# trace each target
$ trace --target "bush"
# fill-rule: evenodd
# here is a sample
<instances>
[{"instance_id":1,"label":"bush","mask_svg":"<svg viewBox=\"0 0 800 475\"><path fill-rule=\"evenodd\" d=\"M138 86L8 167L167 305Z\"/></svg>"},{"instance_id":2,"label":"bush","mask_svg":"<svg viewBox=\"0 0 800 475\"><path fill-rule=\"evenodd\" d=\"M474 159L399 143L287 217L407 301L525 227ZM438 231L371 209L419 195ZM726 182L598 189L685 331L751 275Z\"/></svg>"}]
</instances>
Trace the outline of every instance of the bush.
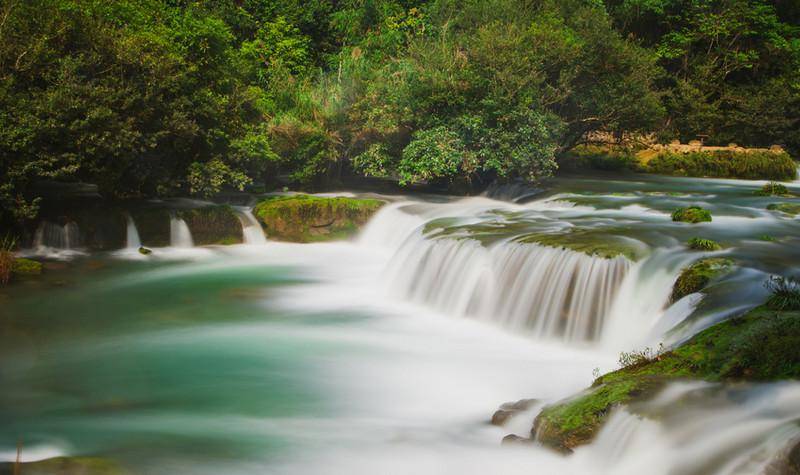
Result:
<instances>
[{"instance_id":1,"label":"bush","mask_svg":"<svg viewBox=\"0 0 800 475\"><path fill-rule=\"evenodd\" d=\"M0 242L0 285L6 285L10 280L13 269L15 259L13 253L16 248L16 239L7 235Z\"/></svg>"},{"instance_id":2,"label":"bush","mask_svg":"<svg viewBox=\"0 0 800 475\"><path fill-rule=\"evenodd\" d=\"M689 248L693 250L704 251L713 251L720 250L721 248L720 244L713 240L696 237L689 239L688 244Z\"/></svg>"},{"instance_id":3,"label":"bush","mask_svg":"<svg viewBox=\"0 0 800 475\"><path fill-rule=\"evenodd\" d=\"M771 196L776 195L780 196L789 194L788 189L783 185L779 183L775 182L769 182L760 189L754 193L759 196Z\"/></svg>"},{"instance_id":4,"label":"bush","mask_svg":"<svg viewBox=\"0 0 800 475\"><path fill-rule=\"evenodd\" d=\"M689 206L691 207L679 208L672 213L672 220L676 222L685 222L694 224L702 222L708 222L712 221L712 217L709 211L697 206Z\"/></svg>"},{"instance_id":5,"label":"bush","mask_svg":"<svg viewBox=\"0 0 800 475\"><path fill-rule=\"evenodd\" d=\"M793 277L773 276L763 285L772 293L766 304L768 308L778 311L787 311L800 310L800 279Z\"/></svg>"},{"instance_id":6,"label":"bush","mask_svg":"<svg viewBox=\"0 0 800 475\"><path fill-rule=\"evenodd\" d=\"M787 153L783 152L778 153L769 151L699 151L686 153L663 152L648 162L647 167L649 172L671 175L697 177L737 178L746 179L794 180L797 173L796 164Z\"/></svg>"},{"instance_id":7,"label":"bush","mask_svg":"<svg viewBox=\"0 0 800 475\"><path fill-rule=\"evenodd\" d=\"M647 347L641 350L634 350L630 352L621 352L618 361L620 368L625 368L629 369L645 365L658 360L660 356L664 351L663 343L656 349L654 349Z\"/></svg>"}]
</instances>

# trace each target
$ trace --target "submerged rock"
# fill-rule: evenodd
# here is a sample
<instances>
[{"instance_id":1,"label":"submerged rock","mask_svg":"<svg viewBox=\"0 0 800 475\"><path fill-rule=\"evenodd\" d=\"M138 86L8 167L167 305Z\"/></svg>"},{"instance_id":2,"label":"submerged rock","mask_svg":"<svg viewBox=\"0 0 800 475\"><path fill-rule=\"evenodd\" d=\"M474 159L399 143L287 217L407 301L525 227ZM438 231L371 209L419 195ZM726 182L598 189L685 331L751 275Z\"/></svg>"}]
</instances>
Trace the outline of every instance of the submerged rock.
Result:
<instances>
[{"instance_id":1,"label":"submerged rock","mask_svg":"<svg viewBox=\"0 0 800 475\"><path fill-rule=\"evenodd\" d=\"M651 397L667 382L679 379L690 378L712 381L766 381L800 378L800 311L775 312L763 307L759 307L742 316L726 320L699 333L682 345L669 351L636 360L633 364L597 378L591 387L577 395L544 408L535 419L532 433L537 441L551 448L568 453L578 446L591 442L614 408Z\"/></svg>"},{"instance_id":2,"label":"submerged rock","mask_svg":"<svg viewBox=\"0 0 800 475\"><path fill-rule=\"evenodd\" d=\"M771 211L776 211L793 216L800 214L800 203L773 203L767 206L767 209Z\"/></svg>"},{"instance_id":3,"label":"submerged rock","mask_svg":"<svg viewBox=\"0 0 800 475\"><path fill-rule=\"evenodd\" d=\"M293 195L268 198L257 205L254 210L254 214L263 226L269 238L283 241L304 242L324 241L347 238L355 233L385 202L374 199L360 199L341 197L320 197L305 195Z\"/></svg>"},{"instance_id":4,"label":"submerged rock","mask_svg":"<svg viewBox=\"0 0 800 475\"><path fill-rule=\"evenodd\" d=\"M678 222L684 222L694 224L705 222L711 222L712 218L711 213L707 210L698 206L691 206L683 208L679 208L674 211L671 216L673 221Z\"/></svg>"},{"instance_id":5,"label":"submerged rock","mask_svg":"<svg viewBox=\"0 0 800 475\"><path fill-rule=\"evenodd\" d=\"M514 434L510 434L505 436L502 440L501 444L508 446L529 446L535 444L534 440L529 438L525 438Z\"/></svg>"}]
</instances>

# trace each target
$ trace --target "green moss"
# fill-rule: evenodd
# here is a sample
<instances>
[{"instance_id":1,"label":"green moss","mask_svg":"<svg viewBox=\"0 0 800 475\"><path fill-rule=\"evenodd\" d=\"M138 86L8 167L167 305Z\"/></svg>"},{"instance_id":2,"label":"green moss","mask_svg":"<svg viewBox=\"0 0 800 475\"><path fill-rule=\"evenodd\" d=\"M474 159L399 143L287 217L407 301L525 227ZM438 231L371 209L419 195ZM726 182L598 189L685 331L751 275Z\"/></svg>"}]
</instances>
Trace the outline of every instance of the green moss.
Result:
<instances>
[{"instance_id":1,"label":"green moss","mask_svg":"<svg viewBox=\"0 0 800 475\"><path fill-rule=\"evenodd\" d=\"M777 211L794 216L800 214L800 203L787 203L774 203L767 206L767 209L773 211Z\"/></svg>"},{"instance_id":2,"label":"green moss","mask_svg":"<svg viewBox=\"0 0 800 475\"><path fill-rule=\"evenodd\" d=\"M690 239L687 243L688 247L693 250L704 251L713 251L720 250L721 248L720 244L713 240L696 237Z\"/></svg>"},{"instance_id":3,"label":"green moss","mask_svg":"<svg viewBox=\"0 0 800 475\"><path fill-rule=\"evenodd\" d=\"M242 225L235 211L229 206L213 206L177 211L176 215L185 221L190 230L195 245L222 245L243 243L243 236Z\"/></svg>"},{"instance_id":4,"label":"green moss","mask_svg":"<svg viewBox=\"0 0 800 475\"><path fill-rule=\"evenodd\" d=\"M537 416L533 431L540 442L562 451L569 451L578 446L590 442L614 407L647 398L669 381L684 378L704 379L709 381L732 380L750 380L765 381L800 378L800 312L773 312L762 306L740 317L730 319L702 331L680 347L637 364L606 374L596 379L591 388L576 396L547 407Z\"/></svg>"},{"instance_id":5,"label":"green moss","mask_svg":"<svg viewBox=\"0 0 800 475\"><path fill-rule=\"evenodd\" d=\"M756 195L761 196L790 196L787 188L783 185L779 183L773 182L769 182L760 189L755 192Z\"/></svg>"},{"instance_id":6,"label":"green moss","mask_svg":"<svg viewBox=\"0 0 800 475\"><path fill-rule=\"evenodd\" d=\"M708 222L712 221L712 217L709 211L697 206L691 206L683 208L679 208L674 211L671 216L673 221L678 222L685 222L694 224L702 222Z\"/></svg>"},{"instance_id":7,"label":"green moss","mask_svg":"<svg viewBox=\"0 0 800 475\"><path fill-rule=\"evenodd\" d=\"M57 457L38 461L21 463L19 467L19 473L26 475L121 475L129 473L114 462L107 459L92 457ZM0 473L16 473L14 470L14 463L0 463Z\"/></svg>"},{"instance_id":8,"label":"green moss","mask_svg":"<svg viewBox=\"0 0 800 475\"><path fill-rule=\"evenodd\" d=\"M588 168L593 169L610 171L637 170L640 168L639 161L636 155L636 150L623 147L608 146L600 145L582 145L574 148L565 154L560 160L560 164L563 168L572 169L584 169Z\"/></svg>"},{"instance_id":9,"label":"green moss","mask_svg":"<svg viewBox=\"0 0 800 475\"><path fill-rule=\"evenodd\" d=\"M622 256L635 261L639 258L639 249L624 238L610 234L608 230L578 229L572 228L569 232L556 234L552 233L537 233L529 234L517 240L518 242L529 243L534 243L546 246L581 252L588 255L610 259Z\"/></svg>"},{"instance_id":10,"label":"green moss","mask_svg":"<svg viewBox=\"0 0 800 475\"><path fill-rule=\"evenodd\" d=\"M671 297L673 302L679 300L685 296L702 290L713 280L729 272L734 263L731 259L725 258L706 258L698 261L683 270L674 285Z\"/></svg>"},{"instance_id":11,"label":"green moss","mask_svg":"<svg viewBox=\"0 0 800 475\"><path fill-rule=\"evenodd\" d=\"M385 202L373 199L360 199L341 197L319 197L304 195L270 197L260 202L254 209L254 214L264 227L268 236L273 239L297 242L314 242L343 239L353 235Z\"/></svg>"},{"instance_id":12,"label":"green moss","mask_svg":"<svg viewBox=\"0 0 800 475\"><path fill-rule=\"evenodd\" d=\"M758 151L740 151L726 150L724 151L699 151L687 153L662 152L647 162L646 170L653 173L681 176L753 179L763 179L787 181L795 178L797 171L796 164L786 152Z\"/></svg>"},{"instance_id":13,"label":"green moss","mask_svg":"<svg viewBox=\"0 0 800 475\"><path fill-rule=\"evenodd\" d=\"M15 258L12 265L12 274L20 276L29 275L37 275L41 274L43 265L40 262L33 260L25 258Z\"/></svg>"}]
</instances>

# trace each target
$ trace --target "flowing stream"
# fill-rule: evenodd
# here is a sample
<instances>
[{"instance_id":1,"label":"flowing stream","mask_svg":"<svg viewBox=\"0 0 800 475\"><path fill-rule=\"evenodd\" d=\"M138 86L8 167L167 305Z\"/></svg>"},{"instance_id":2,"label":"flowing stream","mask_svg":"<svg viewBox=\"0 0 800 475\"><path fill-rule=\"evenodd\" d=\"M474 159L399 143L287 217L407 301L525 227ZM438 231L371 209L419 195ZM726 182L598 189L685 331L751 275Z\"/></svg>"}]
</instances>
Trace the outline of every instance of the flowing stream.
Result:
<instances>
[{"instance_id":1,"label":"flowing stream","mask_svg":"<svg viewBox=\"0 0 800 475\"><path fill-rule=\"evenodd\" d=\"M248 235L252 214L241 215L247 245L187 249L162 248L148 257L118 252L78 257L67 266L0 293L0 460L13 460L20 442L24 461L60 455L88 455L112 458L134 473L268 474L584 474L761 473L800 433L800 383L790 382L730 386L696 382L676 383L640 407L616 410L594 443L566 457L537 446L500 446L506 433L527 435L538 409L591 385L594 371L615 370L619 351L682 341L703 328L760 303L766 295L762 283L771 273L795 274L800 266L800 220L764 209L775 199L753 195L758 183L635 176L630 179L558 179L550 192L523 203L486 198L393 197L352 242L310 244L279 243ZM669 303L672 285L682 267L705 254L735 257L737 269L701 294ZM586 242L613 242L626 252L609 259L533 243L533 237L569 230ZM487 423L500 403L533 397L538 402L501 429ZM694 226L670 221L671 210L694 203L712 210L714 221ZM725 243L724 251L693 253L682 244L697 235ZM172 247L192 245L185 222L172 220Z\"/></svg>"}]
</instances>

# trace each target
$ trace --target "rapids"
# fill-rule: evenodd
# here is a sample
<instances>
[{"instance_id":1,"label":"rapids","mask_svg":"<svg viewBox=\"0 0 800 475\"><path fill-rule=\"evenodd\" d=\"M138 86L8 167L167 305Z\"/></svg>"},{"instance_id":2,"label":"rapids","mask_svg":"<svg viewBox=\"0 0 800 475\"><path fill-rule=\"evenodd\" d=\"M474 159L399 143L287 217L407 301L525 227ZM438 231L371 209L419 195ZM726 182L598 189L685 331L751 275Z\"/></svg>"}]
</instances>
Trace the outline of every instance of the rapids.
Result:
<instances>
[{"instance_id":1,"label":"rapids","mask_svg":"<svg viewBox=\"0 0 800 475\"><path fill-rule=\"evenodd\" d=\"M18 441L25 461L60 455L93 455L112 458L135 473L406 474L758 473L799 434L800 384L792 382L730 386L701 383L676 383L642 406L616 412L594 442L567 458L536 446L500 446L500 441L508 432L527 436L537 409L591 385L594 371L614 370L619 351L682 341L707 326L758 304L766 295L761 283L772 273L792 274L800 268L799 220L765 210L770 198L754 196L758 183L636 176L629 180L559 179L550 192L514 202L482 197L461 199L423 196L393 196L353 241L321 244L280 244L254 235L250 212L240 209L246 245L194 247L178 219L173 222L173 247L154 249L151 257L125 251L75 257L69 266L3 292L0 313L0 460L13 460ZM738 268L703 296L695 294L669 305L670 288L684 264L708 254L736 257ZM631 252L608 259L531 243L525 237L572 229L615 240ZM533 397L540 402L500 429L487 422L500 403ZM686 204L699 204L713 211L714 221L692 226L670 221L670 211ZM682 243L697 234L725 243L723 252L689 252Z\"/></svg>"}]
</instances>

